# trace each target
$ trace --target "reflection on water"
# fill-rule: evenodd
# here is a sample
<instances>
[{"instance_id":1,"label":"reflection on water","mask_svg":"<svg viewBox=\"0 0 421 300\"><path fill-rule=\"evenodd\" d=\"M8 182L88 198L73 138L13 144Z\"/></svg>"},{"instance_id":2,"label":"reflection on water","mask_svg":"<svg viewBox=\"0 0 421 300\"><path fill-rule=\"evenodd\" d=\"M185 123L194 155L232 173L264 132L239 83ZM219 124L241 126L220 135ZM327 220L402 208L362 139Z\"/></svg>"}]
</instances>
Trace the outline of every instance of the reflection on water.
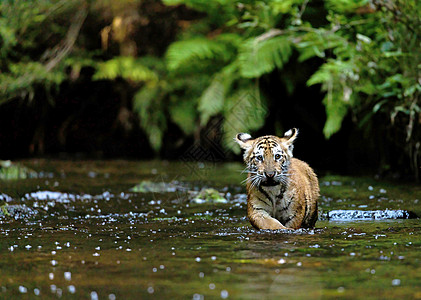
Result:
<instances>
[{"instance_id":1,"label":"reflection on water","mask_svg":"<svg viewBox=\"0 0 421 300\"><path fill-rule=\"evenodd\" d=\"M275 299L280 297L313 299L346 297L355 298L421 298L420 239L421 228L419 219L398 219L347 221L321 219L314 230L284 231L274 232L253 230L245 217L246 204L240 164L211 165L190 163L103 161L90 162L40 161L31 160L24 163L30 168L53 176L0 183L3 203L7 203L11 215L0 217L0 269L0 298L67 298L104 299L153 298L202 299L206 298L239 299ZM320 200L321 214L341 209L365 211L408 210L420 215L421 188L417 186L387 184L368 179L344 177L326 177L321 179L322 196ZM228 201L191 201L203 188L216 190ZM155 188L144 192L132 189L143 182L155 183L142 188Z\"/></svg>"}]
</instances>

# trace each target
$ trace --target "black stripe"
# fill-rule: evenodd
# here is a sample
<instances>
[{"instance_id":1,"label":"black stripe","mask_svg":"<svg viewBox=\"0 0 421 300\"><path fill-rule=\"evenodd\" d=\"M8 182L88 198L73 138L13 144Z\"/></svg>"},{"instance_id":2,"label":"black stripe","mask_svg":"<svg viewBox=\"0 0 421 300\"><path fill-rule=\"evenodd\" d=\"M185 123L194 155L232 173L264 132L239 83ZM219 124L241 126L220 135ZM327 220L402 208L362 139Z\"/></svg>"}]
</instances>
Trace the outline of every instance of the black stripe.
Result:
<instances>
[{"instance_id":1,"label":"black stripe","mask_svg":"<svg viewBox=\"0 0 421 300\"><path fill-rule=\"evenodd\" d=\"M264 199L258 198L258 200L262 201L264 203L269 206L272 206L272 203L269 202L269 205Z\"/></svg>"},{"instance_id":2,"label":"black stripe","mask_svg":"<svg viewBox=\"0 0 421 300\"><path fill-rule=\"evenodd\" d=\"M266 211L264 208L256 207L253 206L253 209L256 210L261 210Z\"/></svg>"},{"instance_id":3,"label":"black stripe","mask_svg":"<svg viewBox=\"0 0 421 300\"><path fill-rule=\"evenodd\" d=\"M284 225L285 225L295 217L293 216L290 217L284 221Z\"/></svg>"},{"instance_id":4,"label":"black stripe","mask_svg":"<svg viewBox=\"0 0 421 300\"><path fill-rule=\"evenodd\" d=\"M263 194L265 194L263 195L271 201L272 199L271 198L266 191L263 190L262 186L259 186L259 191Z\"/></svg>"},{"instance_id":5,"label":"black stripe","mask_svg":"<svg viewBox=\"0 0 421 300\"><path fill-rule=\"evenodd\" d=\"M275 197L278 199L282 199L286 189L284 186L281 186L280 193Z\"/></svg>"},{"instance_id":6,"label":"black stripe","mask_svg":"<svg viewBox=\"0 0 421 300\"><path fill-rule=\"evenodd\" d=\"M291 200L287 205L287 206L280 209L280 212L284 212L284 211L288 210L289 207L292 202Z\"/></svg>"}]
</instances>

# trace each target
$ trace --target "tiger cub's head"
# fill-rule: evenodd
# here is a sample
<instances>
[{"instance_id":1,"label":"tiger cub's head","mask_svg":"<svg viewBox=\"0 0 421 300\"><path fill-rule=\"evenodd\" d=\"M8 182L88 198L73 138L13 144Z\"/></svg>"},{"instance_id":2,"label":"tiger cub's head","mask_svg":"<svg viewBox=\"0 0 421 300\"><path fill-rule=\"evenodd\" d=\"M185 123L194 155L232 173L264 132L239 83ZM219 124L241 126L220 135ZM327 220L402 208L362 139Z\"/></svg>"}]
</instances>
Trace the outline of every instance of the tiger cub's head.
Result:
<instances>
[{"instance_id":1,"label":"tiger cub's head","mask_svg":"<svg viewBox=\"0 0 421 300\"><path fill-rule=\"evenodd\" d=\"M248 167L246 169L249 174L247 181L253 187L262 185L267 186L273 186L281 183L286 184L288 180L288 174L287 174L290 161L292 157L293 143L298 134L298 129L294 128L286 132L282 138L270 135L259 137L254 139L247 133L238 133L235 140L244 150L244 161Z\"/></svg>"}]
</instances>

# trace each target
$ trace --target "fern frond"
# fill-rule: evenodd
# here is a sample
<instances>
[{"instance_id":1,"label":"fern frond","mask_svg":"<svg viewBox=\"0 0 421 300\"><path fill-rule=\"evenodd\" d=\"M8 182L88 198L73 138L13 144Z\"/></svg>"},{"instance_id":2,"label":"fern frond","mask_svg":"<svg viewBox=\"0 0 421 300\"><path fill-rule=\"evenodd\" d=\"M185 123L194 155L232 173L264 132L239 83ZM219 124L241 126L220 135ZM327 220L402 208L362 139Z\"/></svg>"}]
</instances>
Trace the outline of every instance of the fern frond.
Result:
<instances>
[{"instance_id":1,"label":"fern frond","mask_svg":"<svg viewBox=\"0 0 421 300\"><path fill-rule=\"evenodd\" d=\"M184 99L184 101L180 99L180 101L178 101L169 106L169 110L172 121L180 127L184 133L188 135L193 133L195 131L196 127L197 110L196 109L195 102L190 99Z\"/></svg>"},{"instance_id":2,"label":"fern frond","mask_svg":"<svg viewBox=\"0 0 421 300\"><path fill-rule=\"evenodd\" d=\"M370 4L370 1L366 0L351 0L353 1L347 0L325 0L325 5L328 10L332 10L337 13L355 13L358 8L365 6Z\"/></svg>"},{"instance_id":3,"label":"fern frond","mask_svg":"<svg viewBox=\"0 0 421 300\"><path fill-rule=\"evenodd\" d=\"M323 131L326 138L329 138L341 128L342 122L346 115L349 107L352 103L351 98L353 92L349 81L357 80L354 76L353 67L351 62L345 62L337 60L329 60L328 62L321 66L317 72L313 74L311 78L307 81L307 85L322 84L322 88L326 93L323 103L325 106L326 115L327 117Z\"/></svg>"},{"instance_id":4,"label":"fern frond","mask_svg":"<svg viewBox=\"0 0 421 300\"><path fill-rule=\"evenodd\" d=\"M162 103L162 87L159 85L146 85L136 93L134 97L134 109L139 115L141 127L145 130L152 148L156 151L161 150L163 135L167 127L167 122Z\"/></svg>"},{"instance_id":5,"label":"fern frond","mask_svg":"<svg viewBox=\"0 0 421 300\"><path fill-rule=\"evenodd\" d=\"M197 71L198 67L203 66L205 61L214 62L227 62L232 57L232 53L226 43L199 37L197 38L175 42L169 46L166 54L167 66L169 71ZM196 63L200 62L200 64Z\"/></svg>"},{"instance_id":6,"label":"fern frond","mask_svg":"<svg viewBox=\"0 0 421 300\"><path fill-rule=\"evenodd\" d=\"M324 58L325 56L325 50L330 49L334 49L345 48L349 50L348 43L345 39L329 30L321 29L315 29L314 31L308 32L300 37L300 41L295 44L297 49L300 53L298 60L302 62L308 59L316 56Z\"/></svg>"},{"instance_id":7,"label":"fern frond","mask_svg":"<svg viewBox=\"0 0 421 300\"><path fill-rule=\"evenodd\" d=\"M202 126L206 124L212 116L216 115L222 112L224 108L224 104L226 96L228 93L234 80L237 78L236 73L238 68L236 62L233 63L224 68L223 70L214 76L209 86L205 89L200 98L199 101L198 109L200 113L200 120Z\"/></svg>"},{"instance_id":8,"label":"fern frond","mask_svg":"<svg viewBox=\"0 0 421 300\"><path fill-rule=\"evenodd\" d=\"M249 78L256 78L277 68L282 68L284 64L288 61L292 53L292 45L288 38L283 36L278 36L268 39L253 38L246 41L240 49L239 60L241 64L240 71L242 77Z\"/></svg>"},{"instance_id":9,"label":"fern frond","mask_svg":"<svg viewBox=\"0 0 421 300\"><path fill-rule=\"evenodd\" d=\"M238 132L247 132L251 130L257 130L263 126L267 113L267 109L264 100L261 96L258 87L252 82L248 82L247 85L235 91L226 101L224 109L223 138L223 142L224 146L238 154L240 151L235 145L233 139Z\"/></svg>"},{"instance_id":10,"label":"fern frond","mask_svg":"<svg viewBox=\"0 0 421 300\"><path fill-rule=\"evenodd\" d=\"M156 73L144 65L142 64L140 60L133 57L116 57L104 62L98 63L96 72L93 77L94 80L101 80L105 79L112 80L120 77L124 79L139 82L143 81L154 82L158 81L158 77Z\"/></svg>"},{"instance_id":11,"label":"fern frond","mask_svg":"<svg viewBox=\"0 0 421 300\"><path fill-rule=\"evenodd\" d=\"M344 119L348 112L349 104L345 103L342 98L342 93L336 91L326 95L323 101L325 106L326 114L327 118L323 130L324 136L328 139L335 133L339 131L341 127L343 119Z\"/></svg>"},{"instance_id":12,"label":"fern frond","mask_svg":"<svg viewBox=\"0 0 421 300\"><path fill-rule=\"evenodd\" d=\"M29 96L30 100L34 94L34 85L41 84L48 88L59 85L66 77L66 76L63 70L55 69L48 71L47 70L44 65L38 62L18 62L18 63L8 65L9 72L0 73L0 104L8 101L14 97L24 97Z\"/></svg>"}]
</instances>

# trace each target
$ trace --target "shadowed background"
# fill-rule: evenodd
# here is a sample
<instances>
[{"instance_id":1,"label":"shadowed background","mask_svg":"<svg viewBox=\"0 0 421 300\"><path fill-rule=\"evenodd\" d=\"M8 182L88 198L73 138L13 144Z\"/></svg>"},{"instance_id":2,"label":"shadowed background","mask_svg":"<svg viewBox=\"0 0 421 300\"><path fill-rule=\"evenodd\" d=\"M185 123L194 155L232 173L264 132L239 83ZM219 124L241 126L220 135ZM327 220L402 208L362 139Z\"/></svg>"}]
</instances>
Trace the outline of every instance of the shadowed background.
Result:
<instances>
[{"instance_id":1,"label":"shadowed background","mask_svg":"<svg viewBox=\"0 0 421 300\"><path fill-rule=\"evenodd\" d=\"M300 128L300 135L296 143L295 156L306 161L320 172L377 174L382 176L419 179L421 149L420 106L420 3L416 1L318 1L295 0L289 1L198 1L192 0L138 1L134 0L58 1L3 1L0 5L0 159L15 159L44 156L51 157L167 159L223 161L240 159L239 150L231 140L237 132L248 132L254 136L266 134L282 134L292 127Z\"/></svg>"}]
</instances>

